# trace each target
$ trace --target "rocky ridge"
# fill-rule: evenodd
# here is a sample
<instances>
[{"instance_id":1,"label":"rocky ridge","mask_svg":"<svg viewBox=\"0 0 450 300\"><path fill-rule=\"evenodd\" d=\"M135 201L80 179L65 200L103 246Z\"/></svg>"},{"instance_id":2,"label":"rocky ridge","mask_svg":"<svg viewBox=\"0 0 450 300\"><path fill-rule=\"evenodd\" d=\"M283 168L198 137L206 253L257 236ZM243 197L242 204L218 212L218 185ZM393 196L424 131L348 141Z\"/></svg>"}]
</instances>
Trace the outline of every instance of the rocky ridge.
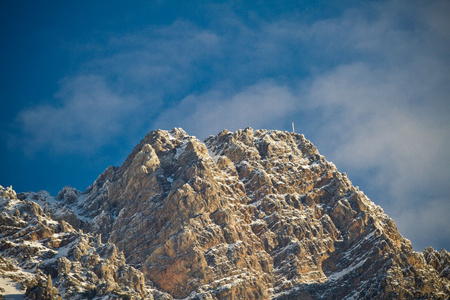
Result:
<instances>
[{"instance_id":1,"label":"rocky ridge","mask_svg":"<svg viewBox=\"0 0 450 300\"><path fill-rule=\"evenodd\" d=\"M69 224L63 220L57 221L50 216L36 203L43 202L47 204L47 213L49 212L49 201L54 200L45 192L28 194L26 200L24 194L17 195L11 188L4 188L0 186L0 276L19 282L28 299L91 299L95 298L114 299L125 299L138 298L153 299L153 295L164 296L164 294L149 287L142 273L134 268L126 264L124 256L113 243L102 243L99 236L84 233L80 230L76 230ZM167 295L166 299L172 298Z\"/></svg>"},{"instance_id":2,"label":"rocky ridge","mask_svg":"<svg viewBox=\"0 0 450 300\"><path fill-rule=\"evenodd\" d=\"M37 205L56 224L63 224L79 235L77 247L87 244L84 250L69 252L69 260L82 264L83 257L90 262L81 267L85 279L108 259L103 249L111 248L116 255L111 269L126 268L132 276L126 276L126 283L120 287L119 272L111 277L109 288L95 290L100 295L113 292L112 286L126 289L130 296L148 298L154 296L195 299L337 299L345 298L364 299L413 298L446 299L450 294L450 255L444 250L438 252L429 247L422 253L414 252L409 241L401 236L392 220L353 185L344 173L340 173L332 163L328 162L303 135L288 132L246 129L232 133L226 130L201 142L178 128L171 131L156 130L149 133L135 148L121 167L110 167L83 193L66 186L54 199L44 192L19 194L20 201ZM51 268L45 259L39 256L44 263L39 267L41 279L46 280L45 274L57 275L55 287L64 298L69 294L61 278L72 270L74 262L70 262L70 269L59 267L65 259L58 257L58 266ZM91 265L90 261L96 252L98 260ZM106 274L96 274L98 279L108 278ZM42 244L43 237L35 240ZM83 292L90 290L82 285Z\"/></svg>"}]
</instances>

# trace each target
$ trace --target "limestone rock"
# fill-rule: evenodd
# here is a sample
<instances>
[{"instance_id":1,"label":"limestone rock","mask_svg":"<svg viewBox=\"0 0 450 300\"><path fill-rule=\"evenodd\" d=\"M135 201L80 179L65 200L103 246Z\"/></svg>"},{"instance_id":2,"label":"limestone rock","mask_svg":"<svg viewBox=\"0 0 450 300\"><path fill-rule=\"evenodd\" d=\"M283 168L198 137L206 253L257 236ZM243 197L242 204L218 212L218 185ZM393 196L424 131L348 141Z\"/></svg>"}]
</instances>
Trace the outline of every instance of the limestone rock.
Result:
<instances>
[{"instance_id":1,"label":"limestone rock","mask_svg":"<svg viewBox=\"0 0 450 300\"><path fill-rule=\"evenodd\" d=\"M341 173L319 153L315 146L300 134L277 131L245 129L234 132L224 131L202 142L175 127L172 131L156 130L148 133L127 158L121 167L109 167L83 194L67 186L55 199L44 193L17 195L21 200L37 203L26 210L11 211L0 219L0 225L7 235L32 241L44 241L53 247L70 247L66 259L59 257L54 265L45 264L47 273L56 272L58 276L55 286L63 297L80 294L73 287L82 287L86 295L112 295L119 287L121 292L131 292L142 297L158 299L182 298L193 299L371 299L414 298L447 299L450 295L449 253L428 248L422 253L414 252L410 242L401 236L392 220L351 183L345 173ZM25 220L24 213L36 220L34 235L11 228L11 224L21 224L19 220ZM53 220L66 216L72 216L67 223L45 224L43 216L52 216ZM18 255L14 244L1 240L0 248ZM21 255L31 257L43 251L27 246ZM53 230L59 230L61 236L73 236L72 240L56 241ZM5 190L11 198L16 194Z\"/></svg>"},{"instance_id":2,"label":"limestone rock","mask_svg":"<svg viewBox=\"0 0 450 300\"><path fill-rule=\"evenodd\" d=\"M157 292L148 285L142 273L134 268L126 264L124 254L112 243L103 244L97 236L82 233L63 221L56 221L46 214L37 203L26 200L20 200L13 191L0 186L0 275L18 282L25 288L28 299L91 299L95 297L105 297L109 299L134 298L153 299L153 293Z\"/></svg>"}]
</instances>

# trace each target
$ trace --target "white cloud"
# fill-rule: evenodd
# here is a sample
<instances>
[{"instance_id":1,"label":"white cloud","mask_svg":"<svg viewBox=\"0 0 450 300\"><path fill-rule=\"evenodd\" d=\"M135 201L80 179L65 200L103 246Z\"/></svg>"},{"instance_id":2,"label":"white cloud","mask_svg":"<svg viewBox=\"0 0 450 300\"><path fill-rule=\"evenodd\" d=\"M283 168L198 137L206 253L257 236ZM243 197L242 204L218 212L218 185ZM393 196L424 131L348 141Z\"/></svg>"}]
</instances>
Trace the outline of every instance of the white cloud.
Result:
<instances>
[{"instance_id":1,"label":"white cloud","mask_svg":"<svg viewBox=\"0 0 450 300\"><path fill-rule=\"evenodd\" d=\"M448 120L436 118L436 113L429 113L430 106L441 105L430 100L416 103L414 95L421 94L422 86L410 86L408 92L402 89L405 78L403 74L395 74L393 69L388 74L375 72L364 65L358 64L338 68L329 74L316 78L309 92L311 104L323 110L323 126L319 129L321 137L333 147L330 153L334 159L346 168L361 171L365 169L374 168L379 171L371 184L391 189L392 196L406 195L418 189L420 184L440 183L444 187L442 179L450 166L450 156L445 150L450 145L447 139L450 131L450 124ZM407 198L397 198L397 205L402 206ZM425 97L435 97L429 93ZM445 105L441 109L446 110Z\"/></svg>"},{"instance_id":2,"label":"white cloud","mask_svg":"<svg viewBox=\"0 0 450 300\"><path fill-rule=\"evenodd\" d=\"M16 139L15 143L28 155L44 149L54 153L91 153L115 137L126 134L124 124L136 109L138 105L137 101L131 97L127 98L114 93L100 76L79 76L74 79L65 81L55 97L61 101L57 104L37 106L23 111L18 115L16 122L23 129L23 134L20 139Z\"/></svg>"}]
</instances>

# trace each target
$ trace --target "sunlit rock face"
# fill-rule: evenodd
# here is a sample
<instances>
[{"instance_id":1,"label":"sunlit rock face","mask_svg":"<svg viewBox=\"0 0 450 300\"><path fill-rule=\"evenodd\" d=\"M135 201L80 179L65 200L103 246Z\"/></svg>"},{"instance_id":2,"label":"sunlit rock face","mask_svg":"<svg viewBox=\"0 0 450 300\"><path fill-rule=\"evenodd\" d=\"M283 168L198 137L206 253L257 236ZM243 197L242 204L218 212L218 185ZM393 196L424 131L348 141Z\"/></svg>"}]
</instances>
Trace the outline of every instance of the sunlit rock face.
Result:
<instances>
[{"instance_id":1,"label":"sunlit rock face","mask_svg":"<svg viewBox=\"0 0 450 300\"><path fill-rule=\"evenodd\" d=\"M4 282L16 282L20 288L18 292L30 299L91 299L95 298L110 299L126 299L137 298L154 299L154 296L165 295L147 285L143 273L127 264L123 253L112 243L102 243L98 235L86 234L74 228L63 220L58 221L50 215L60 216L66 213L55 199L45 192L21 194L17 195L13 189L0 187L0 275ZM0 295L8 291L0 289ZM15 298L6 294L4 298Z\"/></svg>"},{"instance_id":2,"label":"sunlit rock face","mask_svg":"<svg viewBox=\"0 0 450 300\"><path fill-rule=\"evenodd\" d=\"M400 235L393 221L350 182L345 173L341 173L319 153L315 146L300 134L278 131L245 129L232 132L226 130L202 142L177 128L170 131L157 130L148 133L120 167L110 167L83 193L67 187L59 193L53 206L37 201L55 220L67 220L66 224L98 238L98 243L110 243L123 252L125 265L142 273L152 289L148 292L140 279L132 286L136 292L165 298L214 299L339 299L346 298L363 299L422 298L445 299L450 296L449 255L445 250L438 252L428 247L423 253L414 252L409 241Z\"/></svg>"},{"instance_id":3,"label":"sunlit rock face","mask_svg":"<svg viewBox=\"0 0 450 300\"><path fill-rule=\"evenodd\" d=\"M430 296L445 298L448 293L448 278L427 262L424 256L413 251L410 242L400 235L393 221L350 182L348 178L322 156L313 145L300 134L247 128L233 133L226 130L201 142L180 129L151 131L133 151L120 168L110 168L84 193L83 208L84 215L97 219L87 227L123 251L128 263L140 269L158 288L176 297L231 299L277 298L284 299L309 297L316 298L341 298L353 296L357 298L423 297Z\"/></svg>"}]
</instances>

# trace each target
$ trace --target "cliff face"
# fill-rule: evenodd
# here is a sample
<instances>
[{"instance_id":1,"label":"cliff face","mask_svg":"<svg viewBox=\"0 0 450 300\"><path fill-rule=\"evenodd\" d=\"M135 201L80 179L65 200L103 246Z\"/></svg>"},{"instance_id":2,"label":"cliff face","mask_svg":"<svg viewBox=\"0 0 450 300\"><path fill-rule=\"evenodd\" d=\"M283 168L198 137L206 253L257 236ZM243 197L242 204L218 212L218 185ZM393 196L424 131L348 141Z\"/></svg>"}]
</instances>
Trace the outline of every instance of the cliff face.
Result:
<instances>
[{"instance_id":1,"label":"cliff face","mask_svg":"<svg viewBox=\"0 0 450 300\"><path fill-rule=\"evenodd\" d=\"M447 251L438 252L428 247L423 253L414 252L409 241L400 235L393 221L349 181L345 174L339 173L334 165L321 156L315 147L300 134L247 128L233 133L225 131L206 139L204 143L188 135L182 129L151 131L135 148L121 167L110 167L83 193L68 187L60 192L52 204L47 200L34 200L57 222L67 221L77 233L81 228L92 237L97 236L98 247L107 243L123 252L124 258L119 263L144 276L152 290L139 279L133 286L136 296L159 295L166 297L198 299L273 299L406 298L429 298L444 299L450 296L450 257ZM38 194L22 194L27 200L38 199ZM58 276L66 270L58 268Z\"/></svg>"}]
</instances>

